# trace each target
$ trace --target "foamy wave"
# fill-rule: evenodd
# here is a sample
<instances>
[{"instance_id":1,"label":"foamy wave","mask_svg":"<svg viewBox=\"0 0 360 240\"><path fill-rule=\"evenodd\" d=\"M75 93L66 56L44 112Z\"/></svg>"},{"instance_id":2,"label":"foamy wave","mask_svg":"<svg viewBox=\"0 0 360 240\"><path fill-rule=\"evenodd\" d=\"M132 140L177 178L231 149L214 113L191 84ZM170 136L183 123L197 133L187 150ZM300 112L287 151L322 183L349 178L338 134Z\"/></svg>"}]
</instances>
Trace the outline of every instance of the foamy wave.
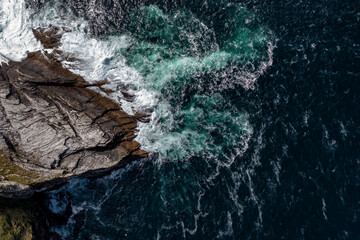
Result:
<instances>
[{"instance_id":1,"label":"foamy wave","mask_svg":"<svg viewBox=\"0 0 360 240\"><path fill-rule=\"evenodd\" d=\"M0 64L9 60L19 61L26 57L28 52L35 51L41 49L41 45L35 38L32 32L29 21L29 17L30 13L26 9L24 0L2 0L0 3Z\"/></svg>"}]
</instances>

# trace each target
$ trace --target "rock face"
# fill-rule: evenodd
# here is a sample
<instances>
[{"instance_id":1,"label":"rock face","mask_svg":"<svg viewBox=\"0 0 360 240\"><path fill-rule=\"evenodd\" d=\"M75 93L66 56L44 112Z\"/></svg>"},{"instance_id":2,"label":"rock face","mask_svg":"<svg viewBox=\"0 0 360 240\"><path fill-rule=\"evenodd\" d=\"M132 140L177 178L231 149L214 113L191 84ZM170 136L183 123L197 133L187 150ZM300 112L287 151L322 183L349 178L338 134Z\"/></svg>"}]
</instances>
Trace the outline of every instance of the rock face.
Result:
<instances>
[{"instance_id":1,"label":"rock face","mask_svg":"<svg viewBox=\"0 0 360 240\"><path fill-rule=\"evenodd\" d=\"M93 176L101 174L115 168L121 167L133 160L147 156L146 152L139 149L140 144L133 140L135 136L137 121L136 117L126 114L117 103L88 88L95 85L89 84L81 77L64 68L54 55L55 49L52 54L45 52L29 53L27 58L21 62L10 62L0 66L0 196L11 197L30 197L34 192L46 190L64 182L74 176ZM55 47L59 45L56 39L60 39L57 29L46 31L42 30L34 31L36 37L47 47Z\"/></svg>"}]
</instances>

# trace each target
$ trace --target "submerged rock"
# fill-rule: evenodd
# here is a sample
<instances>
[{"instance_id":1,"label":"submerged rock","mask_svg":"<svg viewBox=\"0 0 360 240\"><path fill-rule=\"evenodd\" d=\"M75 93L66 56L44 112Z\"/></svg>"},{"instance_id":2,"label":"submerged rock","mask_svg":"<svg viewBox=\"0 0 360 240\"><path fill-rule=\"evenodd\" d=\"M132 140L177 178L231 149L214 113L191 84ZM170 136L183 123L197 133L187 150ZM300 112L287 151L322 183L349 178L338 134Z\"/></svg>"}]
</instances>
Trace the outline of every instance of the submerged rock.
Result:
<instances>
[{"instance_id":1,"label":"submerged rock","mask_svg":"<svg viewBox=\"0 0 360 240\"><path fill-rule=\"evenodd\" d=\"M0 196L11 197L29 197L35 192L43 191L65 182L70 178L76 176L96 176L125 165L135 159L148 156L146 152L139 149L140 144L134 140L137 124L137 117L126 114L117 103L103 96L99 93L89 88L95 86L88 83L81 77L62 67L57 57L61 53L57 50L53 50L51 54L47 52L39 52L29 53L27 58L21 62L10 61L0 67ZM36 37L47 47L55 47L59 45L59 36L58 29L45 31L40 29L34 31ZM51 39L52 33L55 39Z\"/></svg>"}]
</instances>

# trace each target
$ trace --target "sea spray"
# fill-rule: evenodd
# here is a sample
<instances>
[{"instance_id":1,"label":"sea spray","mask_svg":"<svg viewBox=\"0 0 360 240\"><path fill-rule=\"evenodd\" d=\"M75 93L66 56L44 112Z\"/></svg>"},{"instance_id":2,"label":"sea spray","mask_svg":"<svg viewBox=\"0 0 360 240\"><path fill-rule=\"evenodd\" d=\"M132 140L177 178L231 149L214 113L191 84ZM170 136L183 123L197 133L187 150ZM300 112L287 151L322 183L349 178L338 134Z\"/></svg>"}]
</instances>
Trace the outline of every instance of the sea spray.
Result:
<instances>
[{"instance_id":1,"label":"sea spray","mask_svg":"<svg viewBox=\"0 0 360 240\"><path fill-rule=\"evenodd\" d=\"M33 34L32 30L30 26L31 24L29 18L30 13L25 7L25 2L22 0L2 0L0 3L0 64L9 60L19 61L23 59L27 56L27 53L41 49L41 45L35 38Z\"/></svg>"},{"instance_id":2,"label":"sea spray","mask_svg":"<svg viewBox=\"0 0 360 240\"><path fill-rule=\"evenodd\" d=\"M123 48L123 54L126 58L127 64L138 70L142 77L145 84L141 87L155 92L158 97L158 103L152 108L151 124L141 124L138 139L146 150L158 153L160 157L173 160L178 159L205 151L215 154L222 154L232 144L233 148L243 148L251 135L252 129L247 118L247 114L239 109L233 109L221 94L224 84L218 82L220 75L237 75L229 70L235 67L242 70L238 72L244 80L247 75L241 73L248 72L255 75L264 61L269 61L268 49L270 45L270 38L262 28L258 26L254 29L249 29L246 25L247 20L244 15L249 15L240 4L230 6L239 12L239 19L228 18L223 24L236 24L226 38L217 36L215 31L204 23L188 10L177 10L168 15L157 6L153 5L142 7L130 14L129 23L126 27L133 39L128 48ZM224 141L220 142L214 142L218 135L223 135ZM236 82L227 87L235 87Z\"/></svg>"}]
</instances>

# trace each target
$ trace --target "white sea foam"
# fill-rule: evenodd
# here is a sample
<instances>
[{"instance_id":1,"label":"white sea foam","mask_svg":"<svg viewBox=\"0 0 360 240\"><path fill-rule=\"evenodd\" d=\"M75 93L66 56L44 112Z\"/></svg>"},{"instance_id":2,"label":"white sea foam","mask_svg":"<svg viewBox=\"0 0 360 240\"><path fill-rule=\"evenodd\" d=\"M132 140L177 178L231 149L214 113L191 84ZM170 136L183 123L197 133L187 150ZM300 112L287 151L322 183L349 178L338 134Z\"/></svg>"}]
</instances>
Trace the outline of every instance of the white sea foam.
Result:
<instances>
[{"instance_id":1,"label":"white sea foam","mask_svg":"<svg viewBox=\"0 0 360 240\"><path fill-rule=\"evenodd\" d=\"M0 3L0 64L6 62L9 60L19 61L26 57L28 52L40 50L41 46L39 42L35 39L30 26L29 17L30 13L26 9L24 0L1 0Z\"/></svg>"}]
</instances>

